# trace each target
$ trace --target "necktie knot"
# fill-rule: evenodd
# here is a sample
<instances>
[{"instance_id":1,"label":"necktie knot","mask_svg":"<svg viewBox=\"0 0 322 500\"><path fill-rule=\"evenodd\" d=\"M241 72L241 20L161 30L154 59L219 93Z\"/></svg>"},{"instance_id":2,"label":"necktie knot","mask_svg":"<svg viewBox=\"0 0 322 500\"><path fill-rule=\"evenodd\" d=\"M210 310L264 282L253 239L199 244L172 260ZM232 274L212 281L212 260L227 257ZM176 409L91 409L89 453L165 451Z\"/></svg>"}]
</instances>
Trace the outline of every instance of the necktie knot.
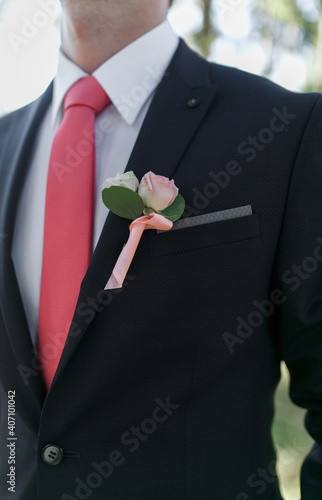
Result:
<instances>
[{"instance_id":1,"label":"necktie knot","mask_svg":"<svg viewBox=\"0 0 322 500\"><path fill-rule=\"evenodd\" d=\"M95 113L102 111L111 101L102 87L96 79L92 76L87 76L77 81L68 91L65 97L64 101L64 105L65 111L69 108L73 106L84 106L93 109Z\"/></svg>"}]
</instances>

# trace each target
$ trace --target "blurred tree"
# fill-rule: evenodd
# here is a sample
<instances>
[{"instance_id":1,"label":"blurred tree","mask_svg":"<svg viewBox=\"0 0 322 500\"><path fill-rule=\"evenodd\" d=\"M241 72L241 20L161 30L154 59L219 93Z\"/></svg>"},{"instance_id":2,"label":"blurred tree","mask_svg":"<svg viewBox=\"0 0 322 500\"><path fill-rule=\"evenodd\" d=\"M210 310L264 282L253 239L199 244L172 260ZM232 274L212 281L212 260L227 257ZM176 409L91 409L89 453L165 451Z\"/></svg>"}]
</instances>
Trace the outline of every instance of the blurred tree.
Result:
<instances>
[{"instance_id":1,"label":"blurred tree","mask_svg":"<svg viewBox=\"0 0 322 500\"><path fill-rule=\"evenodd\" d=\"M255 0L252 12L253 17L255 21L255 29L270 47L270 58L268 66L265 70L265 74L269 76L274 66L277 49L284 48L290 51L299 52L303 51L304 45L310 45L314 47L315 51L312 63L309 67L309 76L306 88L302 90L310 91L313 90L322 92L322 71L321 67L322 53L322 22L321 18L322 0L314 0L309 11L307 8L309 3L297 0L285 2L278 0Z\"/></svg>"},{"instance_id":2,"label":"blurred tree","mask_svg":"<svg viewBox=\"0 0 322 500\"><path fill-rule=\"evenodd\" d=\"M0 22L2 22L4 14L9 10L10 5L12 2L12 0L0 0Z\"/></svg>"},{"instance_id":3,"label":"blurred tree","mask_svg":"<svg viewBox=\"0 0 322 500\"><path fill-rule=\"evenodd\" d=\"M196 0L196 2L201 8L203 12L203 24L201 29L197 33L192 33L189 37L192 43L205 58L208 58L210 54L211 46L215 39L218 34L218 32L213 22L212 9L214 2L213 0ZM176 1L174 0L170 0L170 7Z\"/></svg>"},{"instance_id":4,"label":"blurred tree","mask_svg":"<svg viewBox=\"0 0 322 500\"><path fill-rule=\"evenodd\" d=\"M317 27L314 46L315 46L315 54L313 63L311 71L309 74L308 84L307 85L306 90L310 91L312 90L322 92L322 63L321 65L322 57L322 17L321 15L317 25Z\"/></svg>"},{"instance_id":5,"label":"blurred tree","mask_svg":"<svg viewBox=\"0 0 322 500\"><path fill-rule=\"evenodd\" d=\"M213 0L197 0L202 9L203 13L203 25L200 31L192 35L193 40L196 45L199 49L202 55L206 58L208 58L210 54L211 46L215 39L218 33L213 23L212 8Z\"/></svg>"},{"instance_id":6,"label":"blurred tree","mask_svg":"<svg viewBox=\"0 0 322 500\"><path fill-rule=\"evenodd\" d=\"M305 47L312 47L314 54L311 62L307 61L308 77L306 87L302 90L309 91L322 91L322 0L290 0L286 1L276 0L252 0L251 9L253 20L253 27L252 34L261 38L266 45L269 56L269 61L263 75L270 76L275 66L279 52L283 49L296 53L303 53ZM203 10L203 25L199 31L188 36L189 41L205 58L209 57L213 42L220 33L220 29L217 25L213 11L214 6L221 0L194 0ZM170 6L176 2L176 0L170 0Z\"/></svg>"}]
</instances>

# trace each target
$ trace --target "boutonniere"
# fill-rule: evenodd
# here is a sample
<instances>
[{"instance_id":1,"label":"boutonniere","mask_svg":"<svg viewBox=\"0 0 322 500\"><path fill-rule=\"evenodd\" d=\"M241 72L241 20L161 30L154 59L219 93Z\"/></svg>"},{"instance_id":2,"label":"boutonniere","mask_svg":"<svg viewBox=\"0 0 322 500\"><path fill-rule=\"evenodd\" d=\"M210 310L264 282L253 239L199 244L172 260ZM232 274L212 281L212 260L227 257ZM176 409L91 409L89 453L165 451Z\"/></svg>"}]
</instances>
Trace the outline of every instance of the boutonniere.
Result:
<instances>
[{"instance_id":1,"label":"boutonniere","mask_svg":"<svg viewBox=\"0 0 322 500\"><path fill-rule=\"evenodd\" d=\"M105 290L121 288L143 233L145 229L171 230L174 222L180 218L185 208L185 202L173 180L157 175L152 172L145 174L140 183L133 171L131 171L106 180L103 186L102 197L104 203L110 211L119 216L133 221L129 227L130 233L129 238L120 255L113 270L112 274L106 285Z\"/></svg>"}]
</instances>

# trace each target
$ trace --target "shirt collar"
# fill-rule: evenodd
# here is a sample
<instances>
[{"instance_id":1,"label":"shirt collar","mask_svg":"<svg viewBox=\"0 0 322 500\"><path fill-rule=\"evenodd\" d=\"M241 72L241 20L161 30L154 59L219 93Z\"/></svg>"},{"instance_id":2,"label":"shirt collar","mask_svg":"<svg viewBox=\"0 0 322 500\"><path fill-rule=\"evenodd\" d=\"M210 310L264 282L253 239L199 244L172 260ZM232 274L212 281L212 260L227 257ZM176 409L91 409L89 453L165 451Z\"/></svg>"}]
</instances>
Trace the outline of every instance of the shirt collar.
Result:
<instances>
[{"instance_id":1,"label":"shirt collar","mask_svg":"<svg viewBox=\"0 0 322 500\"><path fill-rule=\"evenodd\" d=\"M104 63L92 74L104 89L115 107L128 125L133 125L141 109L155 90L162 78L178 46L179 39L172 29L167 19L161 24L133 42ZM60 50L57 75L54 81L54 90L52 108L52 128L57 127L62 118L63 110L63 100L66 93L74 83L88 74L69 59Z\"/></svg>"}]
</instances>

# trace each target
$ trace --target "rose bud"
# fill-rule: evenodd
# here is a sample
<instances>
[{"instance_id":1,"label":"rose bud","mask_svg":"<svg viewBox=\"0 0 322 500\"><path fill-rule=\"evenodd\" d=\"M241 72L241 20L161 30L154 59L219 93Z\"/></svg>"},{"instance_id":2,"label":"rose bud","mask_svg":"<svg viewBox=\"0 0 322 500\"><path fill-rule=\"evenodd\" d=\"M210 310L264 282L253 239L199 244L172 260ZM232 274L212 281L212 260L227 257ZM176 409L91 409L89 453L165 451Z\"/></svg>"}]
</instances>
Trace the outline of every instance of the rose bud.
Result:
<instances>
[{"instance_id":1,"label":"rose bud","mask_svg":"<svg viewBox=\"0 0 322 500\"><path fill-rule=\"evenodd\" d=\"M150 208L156 211L163 211L173 203L179 192L178 188L174 185L174 180L170 180L163 176L157 175L152 172L148 172L142 179L140 184L138 193L144 202L146 207Z\"/></svg>"}]
</instances>

